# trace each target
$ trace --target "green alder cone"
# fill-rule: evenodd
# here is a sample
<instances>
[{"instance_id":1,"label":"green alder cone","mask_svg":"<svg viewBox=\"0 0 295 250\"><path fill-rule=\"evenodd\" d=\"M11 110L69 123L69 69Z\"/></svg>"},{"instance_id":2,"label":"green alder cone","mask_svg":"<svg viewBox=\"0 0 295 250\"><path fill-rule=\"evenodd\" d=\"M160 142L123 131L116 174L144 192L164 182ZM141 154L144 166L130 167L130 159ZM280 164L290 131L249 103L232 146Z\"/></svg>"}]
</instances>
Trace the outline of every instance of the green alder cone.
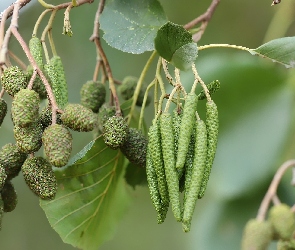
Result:
<instances>
[{"instance_id":1,"label":"green alder cone","mask_svg":"<svg viewBox=\"0 0 295 250\"><path fill-rule=\"evenodd\" d=\"M64 109L62 114L60 118L63 124L64 125L71 129L75 131L84 132L88 132L93 130L96 125L97 119L97 118L96 114L92 112L92 110L83 106L79 104L68 104Z\"/></svg>"},{"instance_id":2,"label":"green alder cone","mask_svg":"<svg viewBox=\"0 0 295 250\"><path fill-rule=\"evenodd\" d=\"M48 127L44 130L42 137L42 141L44 146L44 150L49 162L54 166L57 167L62 167L66 165L70 157L72 149L72 136L68 129L64 126L62 125L56 124Z\"/></svg>"},{"instance_id":3,"label":"green alder cone","mask_svg":"<svg viewBox=\"0 0 295 250\"><path fill-rule=\"evenodd\" d=\"M105 84L102 83L97 81L87 81L81 88L80 92L81 100L81 105L85 106L85 107L90 109L95 113L97 113L102 105L105 103L106 95L106 89Z\"/></svg>"},{"instance_id":4,"label":"green alder cone","mask_svg":"<svg viewBox=\"0 0 295 250\"><path fill-rule=\"evenodd\" d=\"M162 202L158 184L156 172L154 168L151 156L151 153L148 148L147 152L146 163L146 169L148 186L150 194L151 199L154 207L157 213L157 220L158 224L160 224L164 222L168 210L169 204L165 204Z\"/></svg>"},{"instance_id":5,"label":"green alder cone","mask_svg":"<svg viewBox=\"0 0 295 250\"><path fill-rule=\"evenodd\" d=\"M41 157L33 157L27 159L24 163L22 167L22 171L24 179L28 186L36 195L42 199L53 199L57 191L57 181L51 166L49 162L45 159Z\"/></svg>"},{"instance_id":6,"label":"green alder cone","mask_svg":"<svg viewBox=\"0 0 295 250\"><path fill-rule=\"evenodd\" d=\"M99 137L100 132L103 132L103 124L111 117L116 115L116 110L114 106L110 106L110 105L106 103L104 104L103 104L99 110L97 117L97 125L94 129L94 137L95 139L98 135Z\"/></svg>"},{"instance_id":7,"label":"green alder cone","mask_svg":"<svg viewBox=\"0 0 295 250\"><path fill-rule=\"evenodd\" d=\"M204 195L209 179L212 167L216 152L218 138L219 122L217 105L212 100L206 103L206 118L207 138L208 138L207 143L207 153L206 166L204 172L202 184L199 195L199 199L201 199Z\"/></svg>"},{"instance_id":8,"label":"green alder cone","mask_svg":"<svg viewBox=\"0 0 295 250\"><path fill-rule=\"evenodd\" d=\"M36 77L33 83L32 89L39 94L39 96L40 100L47 99L47 92L45 86L42 81L38 74ZM31 65L30 64L27 68L26 74L27 84L29 84L29 82L33 74L33 69ZM42 71L42 68L41 69Z\"/></svg>"},{"instance_id":9,"label":"green alder cone","mask_svg":"<svg viewBox=\"0 0 295 250\"><path fill-rule=\"evenodd\" d=\"M126 140L120 148L121 151L131 163L141 167L145 167L146 165L146 158L147 144L147 140L143 134L138 130L134 128L129 128Z\"/></svg>"},{"instance_id":10,"label":"green alder cone","mask_svg":"<svg viewBox=\"0 0 295 250\"><path fill-rule=\"evenodd\" d=\"M170 202L172 207L172 211L176 220L180 222L182 218L181 213L181 207L179 193L179 184L178 173L175 167L175 156L174 145L175 145L174 141L173 126L172 117L170 113L163 113L160 117L160 123L161 139L164 165L166 177L168 189Z\"/></svg>"},{"instance_id":11,"label":"green alder cone","mask_svg":"<svg viewBox=\"0 0 295 250\"><path fill-rule=\"evenodd\" d=\"M123 145L127 138L128 132L128 126L123 117L119 116L111 116L103 125L103 132L104 130L103 136L105 144L109 147L114 150L119 148Z\"/></svg>"},{"instance_id":12,"label":"green alder cone","mask_svg":"<svg viewBox=\"0 0 295 250\"><path fill-rule=\"evenodd\" d=\"M191 137L192 132L193 134L193 129L195 122L196 118L195 113L197 111L197 107L198 99L195 93L189 93L186 98L185 103L183 110L182 120L181 122L179 134L178 147L177 155L176 168L180 169L184 167L185 161L189 146Z\"/></svg>"},{"instance_id":13,"label":"green alder cone","mask_svg":"<svg viewBox=\"0 0 295 250\"><path fill-rule=\"evenodd\" d=\"M151 156L151 160L153 164L156 174L158 185L158 186L162 201L165 205L170 203L168 189L166 178L162 150L161 140L160 125L160 121L158 120L155 124L151 125L148 132L148 148Z\"/></svg>"},{"instance_id":14,"label":"green alder cone","mask_svg":"<svg viewBox=\"0 0 295 250\"><path fill-rule=\"evenodd\" d=\"M132 76L128 76L123 79L122 83L118 88L118 92L120 93L124 100L128 100L132 98L134 94L137 85L138 79L138 78ZM140 90L136 104L137 106L141 106L143 102L146 86L144 83ZM146 103L147 106L149 104L151 100L150 96L148 96Z\"/></svg>"},{"instance_id":15,"label":"green alder cone","mask_svg":"<svg viewBox=\"0 0 295 250\"><path fill-rule=\"evenodd\" d=\"M7 181L1 191L1 197L3 201L4 205L4 212L12 212L15 208L17 204L17 194L12 183L9 181Z\"/></svg>"},{"instance_id":16,"label":"green alder cone","mask_svg":"<svg viewBox=\"0 0 295 250\"><path fill-rule=\"evenodd\" d=\"M9 95L13 96L22 89L26 88L27 84L26 81L26 77L22 70L18 67L16 66L12 66L8 68L7 68L4 70L2 75L1 76L1 82L4 89Z\"/></svg>"},{"instance_id":17,"label":"green alder cone","mask_svg":"<svg viewBox=\"0 0 295 250\"><path fill-rule=\"evenodd\" d=\"M5 117L7 113L7 104L4 99L0 98L0 126L1 126Z\"/></svg>"},{"instance_id":18,"label":"green alder cone","mask_svg":"<svg viewBox=\"0 0 295 250\"><path fill-rule=\"evenodd\" d=\"M29 126L31 124L38 121L39 115L39 109L40 99L38 93L33 90L25 89L21 89L14 97L14 101L13 99L11 110L13 122L16 126L23 127Z\"/></svg>"},{"instance_id":19,"label":"green alder cone","mask_svg":"<svg viewBox=\"0 0 295 250\"><path fill-rule=\"evenodd\" d=\"M5 168L1 163L0 166L0 191L1 191L4 185L7 178L7 174L6 173Z\"/></svg>"},{"instance_id":20,"label":"green alder cone","mask_svg":"<svg viewBox=\"0 0 295 250\"><path fill-rule=\"evenodd\" d=\"M33 123L29 126L24 128L16 126L14 126L14 136L16 140L17 145L21 152L28 154L31 153L36 152L41 148L42 144L42 138L43 128L40 122L39 121L34 123Z\"/></svg>"},{"instance_id":21,"label":"green alder cone","mask_svg":"<svg viewBox=\"0 0 295 250\"><path fill-rule=\"evenodd\" d=\"M4 145L0 151L0 164L4 166L7 176L7 180L10 180L18 175L21 169L21 167L23 163L26 159L28 155L22 152L21 152L17 145L10 143L5 145Z\"/></svg>"},{"instance_id":22,"label":"green alder cone","mask_svg":"<svg viewBox=\"0 0 295 250\"><path fill-rule=\"evenodd\" d=\"M267 221L259 221L255 219L250 219L247 223L244 229L241 246L241 250L266 250L268 246L272 239L272 232L273 234L271 223Z\"/></svg>"},{"instance_id":23,"label":"green alder cone","mask_svg":"<svg viewBox=\"0 0 295 250\"><path fill-rule=\"evenodd\" d=\"M289 206L285 204L281 204L272 207L269 212L269 216L268 220L271 222L274 232L275 235L280 239L285 240L289 240L291 237L295 228L295 219L294 214L291 210L290 206Z\"/></svg>"},{"instance_id":24,"label":"green alder cone","mask_svg":"<svg viewBox=\"0 0 295 250\"><path fill-rule=\"evenodd\" d=\"M45 71L48 76L51 83L52 90L59 108L63 109L68 102L68 89L65 74L63 65L60 57L58 56L54 56L50 59L49 63L44 66Z\"/></svg>"},{"instance_id":25,"label":"green alder cone","mask_svg":"<svg viewBox=\"0 0 295 250\"><path fill-rule=\"evenodd\" d=\"M50 106L48 104L47 106L43 108L40 114L39 119L40 123L42 124L43 130L52 124L52 110ZM62 124L61 118L60 120L61 115L62 114L58 113L56 115L56 123L58 124Z\"/></svg>"}]
</instances>

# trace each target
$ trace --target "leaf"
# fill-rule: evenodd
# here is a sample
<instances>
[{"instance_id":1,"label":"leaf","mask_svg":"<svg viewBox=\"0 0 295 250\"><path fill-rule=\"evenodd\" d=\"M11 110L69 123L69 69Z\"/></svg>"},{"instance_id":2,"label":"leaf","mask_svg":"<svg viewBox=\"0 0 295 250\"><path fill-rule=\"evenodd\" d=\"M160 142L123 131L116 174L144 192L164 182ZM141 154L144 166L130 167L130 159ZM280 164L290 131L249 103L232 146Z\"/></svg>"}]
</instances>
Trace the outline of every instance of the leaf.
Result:
<instances>
[{"instance_id":1,"label":"leaf","mask_svg":"<svg viewBox=\"0 0 295 250\"><path fill-rule=\"evenodd\" d=\"M59 234L63 241L79 248L89 250L96 249L107 240L111 238L118 221L122 216L128 204L128 197L126 193L122 176L123 162L123 157L119 150L113 150L107 147L104 142L102 137L99 137L94 143L92 142L81 151L72 163L63 169L55 171L58 183L58 191L55 199L50 201L40 200L40 206L45 212L49 222L55 231Z\"/></svg>"},{"instance_id":2,"label":"leaf","mask_svg":"<svg viewBox=\"0 0 295 250\"><path fill-rule=\"evenodd\" d=\"M193 42L191 33L184 29L181 25L175 24L171 22L167 22L158 30L157 35L155 39L155 48L161 57L170 62L176 67L182 70L185 70L191 67L192 64L196 58L198 53L197 44Z\"/></svg>"},{"instance_id":3,"label":"leaf","mask_svg":"<svg viewBox=\"0 0 295 250\"><path fill-rule=\"evenodd\" d=\"M263 57L271 59L272 61L280 63L284 65L288 68L294 68L295 66L295 37L285 37L283 38L275 39L271 41L266 43L255 49L254 49L250 51L254 53L254 55L259 55Z\"/></svg>"},{"instance_id":4,"label":"leaf","mask_svg":"<svg viewBox=\"0 0 295 250\"><path fill-rule=\"evenodd\" d=\"M146 168L144 167L139 167L131 163L130 162L127 166L125 174L125 176L124 176L127 183L134 189L137 187L135 186L145 186L147 185Z\"/></svg>"},{"instance_id":5,"label":"leaf","mask_svg":"<svg viewBox=\"0 0 295 250\"><path fill-rule=\"evenodd\" d=\"M113 47L124 52L127 52L135 54L139 54L148 51L154 50L154 39L158 30L167 20L163 8L157 0L112 0L108 1L100 18L100 22L101 28L105 33L103 37L108 44Z\"/></svg>"}]
</instances>

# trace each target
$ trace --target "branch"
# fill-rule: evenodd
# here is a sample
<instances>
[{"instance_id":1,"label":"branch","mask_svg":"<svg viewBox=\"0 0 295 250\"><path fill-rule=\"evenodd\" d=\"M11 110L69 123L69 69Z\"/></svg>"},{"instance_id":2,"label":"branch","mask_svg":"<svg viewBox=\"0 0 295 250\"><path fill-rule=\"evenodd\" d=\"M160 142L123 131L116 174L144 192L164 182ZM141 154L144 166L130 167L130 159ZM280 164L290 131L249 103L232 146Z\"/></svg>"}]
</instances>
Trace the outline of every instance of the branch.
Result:
<instances>
[{"instance_id":1,"label":"branch","mask_svg":"<svg viewBox=\"0 0 295 250\"><path fill-rule=\"evenodd\" d=\"M193 40L196 42L200 40L215 10L220 1L221 0L212 0L211 4L205 13L204 13L195 19L188 23L184 25L184 28L188 30L192 28L198 24L202 22L202 24L199 31L195 34L193 36Z\"/></svg>"},{"instance_id":2,"label":"branch","mask_svg":"<svg viewBox=\"0 0 295 250\"><path fill-rule=\"evenodd\" d=\"M256 219L260 221L264 221L269 205L271 201L272 200L276 201L278 199L276 196L277 189L280 182L285 172L290 168L295 166L295 160L289 160L282 164L275 174L273 179L263 199L257 214Z\"/></svg>"}]
</instances>

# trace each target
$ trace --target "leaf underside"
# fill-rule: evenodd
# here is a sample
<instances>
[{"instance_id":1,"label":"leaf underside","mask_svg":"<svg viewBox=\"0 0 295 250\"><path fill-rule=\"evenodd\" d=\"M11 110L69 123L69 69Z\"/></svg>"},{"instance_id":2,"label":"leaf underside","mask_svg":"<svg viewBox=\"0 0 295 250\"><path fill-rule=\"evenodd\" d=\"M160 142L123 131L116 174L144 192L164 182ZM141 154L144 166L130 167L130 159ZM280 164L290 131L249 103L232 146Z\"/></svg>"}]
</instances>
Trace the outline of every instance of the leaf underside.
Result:
<instances>
[{"instance_id":1,"label":"leaf underside","mask_svg":"<svg viewBox=\"0 0 295 250\"><path fill-rule=\"evenodd\" d=\"M61 170L55 171L58 183L58 191L55 199L50 201L40 200L40 206L45 212L50 224L53 228L59 234L63 241L79 248L89 250L96 249L105 241L111 238L114 232L115 227L126 208L128 199L124 185L122 176L123 162L123 157L119 150L113 150L107 147L104 142L102 137L98 137L96 141L89 144L76 157L75 162Z\"/></svg>"},{"instance_id":2,"label":"leaf underside","mask_svg":"<svg viewBox=\"0 0 295 250\"><path fill-rule=\"evenodd\" d=\"M108 44L113 47L124 52L136 54L154 50L154 39L158 30L167 20L163 8L157 0L113 0L111 1L107 1L106 5L100 19L101 28L105 33L103 37Z\"/></svg>"},{"instance_id":3,"label":"leaf underside","mask_svg":"<svg viewBox=\"0 0 295 250\"><path fill-rule=\"evenodd\" d=\"M272 61L280 63L284 65L288 68L294 68L295 66L295 37L285 37L283 38L275 39L269 42L264 44L257 48L250 51L255 55L256 54L257 54L263 57L271 59Z\"/></svg>"}]
</instances>

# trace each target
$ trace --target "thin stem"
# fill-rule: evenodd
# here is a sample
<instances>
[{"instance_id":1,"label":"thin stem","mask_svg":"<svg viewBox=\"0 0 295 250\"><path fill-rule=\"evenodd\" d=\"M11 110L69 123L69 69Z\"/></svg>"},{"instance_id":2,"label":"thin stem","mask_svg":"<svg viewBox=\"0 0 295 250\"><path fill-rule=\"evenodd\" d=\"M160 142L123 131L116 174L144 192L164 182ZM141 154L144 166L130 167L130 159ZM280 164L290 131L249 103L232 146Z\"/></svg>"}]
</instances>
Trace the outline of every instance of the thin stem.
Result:
<instances>
[{"instance_id":1,"label":"thin stem","mask_svg":"<svg viewBox=\"0 0 295 250\"><path fill-rule=\"evenodd\" d=\"M200 83L203 89L206 96L208 102L209 102L213 99L211 99L209 91L207 87L199 75L196 68L194 62L192 65L192 70L194 74L195 80L191 90L191 92L195 92L195 87L196 89L197 82L201 82Z\"/></svg>"},{"instance_id":2,"label":"thin stem","mask_svg":"<svg viewBox=\"0 0 295 250\"><path fill-rule=\"evenodd\" d=\"M2 88L0 92L0 98L2 98L5 92L6 91Z\"/></svg>"},{"instance_id":3,"label":"thin stem","mask_svg":"<svg viewBox=\"0 0 295 250\"><path fill-rule=\"evenodd\" d=\"M176 85L173 89L171 93L170 94L165 107L164 112L168 112L169 110L170 104L174 95L178 90L180 86L181 85Z\"/></svg>"},{"instance_id":4,"label":"thin stem","mask_svg":"<svg viewBox=\"0 0 295 250\"><path fill-rule=\"evenodd\" d=\"M8 50L8 54L21 68L25 71L27 68L26 64L17 56L10 50Z\"/></svg>"},{"instance_id":5,"label":"thin stem","mask_svg":"<svg viewBox=\"0 0 295 250\"><path fill-rule=\"evenodd\" d=\"M46 9L46 10L41 13L41 14L38 18L35 24L32 35L33 37L37 36L37 32L40 24L42 20L47 13L51 11L51 9Z\"/></svg>"},{"instance_id":6,"label":"thin stem","mask_svg":"<svg viewBox=\"0 0 295 250\"><path fill-rule=\"evenodd\" d=\"M6 58L8 50L8 45L11 35L11 27L9 27L6 31L6 33L1 47L0 56L0 66L1 66L6 63Z\"/></svg>"},{"instance_id":7,"label":"thin stem","mask_svg":"<svg viewBox=\"0 0 295 250\"><path fill-rule=\"evenodd\" d=\"M139 119L138 129L140 130L142 127L143 120L145 107L146 107L146 103L150 89L154 86L155 86L157 80L155 78L148 86L145 93L143 100L142 106Z\"/></svg>"},{"instance_id":8,"label":"thin stem","mask_svg":"<svg viewBox=\"0 0 295 250\"><path fill-rule=\"evenodd\" d=\"M53 4L48 4L43 0L38 0L39 3L45 8L49 9L53 9L57 6L51 5Z\"/></svg>"},{"instance_id":9,"label":"thin stem","mask_svg":"<svg viewBox=\"0 0 295 250\"><path fill-rule=\"evenodd\" d=\"M229 48L241 50L250 52L251 54L252 50L251 49L246 47L234 45L226 44L210 44L208 45L199 46L198 48L198 52L199 51L211 48Z\"/></svg>"},{"instance_id":10,"label":"thin stem","mask_svg":"<svg viewBox=\"0 0 295 250\"><path fill-rule=\"evenodd\" d=\"M176 84L173 79L169 72L168 67L167 61L166 60L162 58L162 64L165 75L170 84L173 86Z\"/></svg>"},{"instance_id":11,"label":"thin stem","mask_svg":"<svg viewBox=\"0 0 295 250\"><path fill-rule=\"evenodd\" d=\"M4 11L2 17L0 27L0 48L2 47L2 43L4 38L5 28L5 23L8 17L9 13L11 13L13 11L14 5L12 5Z\"/></svg>"},{"instance_id":12,"label":"thin stem","mask_svg":"<svg viewBox=\"0 0 295 250\"><path fill-rule=\"evenodd\" d=\"M34 81L35 81L37 75L37 71L35 70L34 69L33 74L29 82L27 87L28 89L32 89Z\"/></svg>"},{"instance_id":13,"label":"thin stem","mask_svg":"<svg viewBox=\"0 0 295 250\"><path fill-rule=\"evenodd\" d=\"M43 46L46 59L46 60L48 64L49 58L48 51L45 44L46 34L48 34L50 33L48 32L52 29L52 25L57 12L57 10L53 10L51 14L50 18L47 24L42 33L41 40ZM49 36L49 40L52 52L55 51L55 48L52 40L50 36L50 34Z\"/></svg>"},{"instance_id":14,"label":"thin stem","mask_svg":"<svg viewBox=\"0 0 295 250\"><path fill-rule=\"evenodd\" d=\"M285 172L290 168L295 166L295 160L289 160L282 164L277 171L262 201L257 214L256 219L260 221L264 221L267 213L267 211L271 201L276 194L278 186Z\"/></svg>"},{"instance_id":15,"label":"thin stem","mask_svg":"<svg viewBox=\"0 0 295 250\"><path fill-rule=\"evenodd\" d=\"M143 81L146 76L147 72L150 67L152 62L156 56L157 55L156 51L154 51L149 58L142 71L137 83L136 87L134 91L132 104L130 110L129 114L133 114L136 104L138 98L143 82ZM128 124L129 124L131 120L131 116L129 116L128 119Z\"/></svg>"}]
</instances>

